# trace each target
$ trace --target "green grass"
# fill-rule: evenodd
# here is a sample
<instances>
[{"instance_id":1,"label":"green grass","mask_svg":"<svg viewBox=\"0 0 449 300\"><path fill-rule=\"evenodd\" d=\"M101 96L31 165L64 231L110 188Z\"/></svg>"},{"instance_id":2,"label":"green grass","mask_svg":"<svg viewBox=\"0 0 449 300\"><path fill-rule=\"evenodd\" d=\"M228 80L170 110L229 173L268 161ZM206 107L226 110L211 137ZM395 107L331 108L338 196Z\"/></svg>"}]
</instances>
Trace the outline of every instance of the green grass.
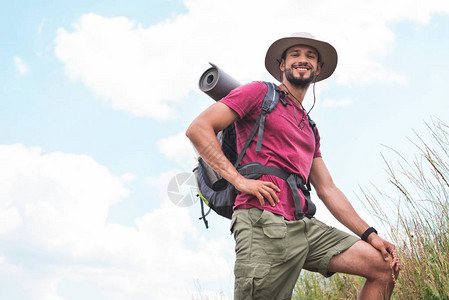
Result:
<instances>
[{"instance_id":1,"label":"green grass","mask_svg":"<svg viewBox=\"0 0 449 300\"><path fill-rule=\"evenodd\" d=\"M417 151L413 159L407 159L400 153L392 149L397 160L393 163L386 162L388 180L390 184L390 189L374 185L368 189L362 189L362 200L372 213L390 234L386 238L397 246L403 266L402 270L396 284L392 299L449 299L449 139L449 126L442 121L436 120L431 125L427 124L428 135L424 137L416 134L416 139L410 141ZM364 278L342 274L337 274L328 279L316 274L304 271L301 275L295 288L293 299L356 299L358 292L363 284Z\"/></svg>"},{"instance_id":2,"label":"green grass","mask_svg":"<svg viewBox=\"0 0 449 300\"><path fill-rule=\"evenodd\" d=\"M298 280L294 290L294 295L292 299L303 300L315 299L319 300L330 299L356 299L358 293L364 282L364 278L342 274L336 274L330 278L326 278L320 274L307 271L302 271L301 275Z\"/></svg>"}]
</instances>

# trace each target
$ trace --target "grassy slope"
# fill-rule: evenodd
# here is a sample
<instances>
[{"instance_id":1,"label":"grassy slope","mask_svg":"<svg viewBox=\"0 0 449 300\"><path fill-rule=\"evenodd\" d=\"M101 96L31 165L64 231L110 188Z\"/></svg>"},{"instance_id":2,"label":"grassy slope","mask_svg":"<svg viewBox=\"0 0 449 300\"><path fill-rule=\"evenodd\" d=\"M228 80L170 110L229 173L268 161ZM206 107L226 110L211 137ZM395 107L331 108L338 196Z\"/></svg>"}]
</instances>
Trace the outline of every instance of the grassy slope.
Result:
<instances>
[{"instance_id":1,"label":"grassy slope","mask_svg":"<svg viewBox=\"0 0 449 300\"><path fill-rule=\"evenodd\" d=\"M440 121L436 121L428 127L430 141L426 141L421 137L417 135L417 143L413 143L418 152L414 160L410 161L397 152L397 164L387 164L389 181L397 192L394 197L383 192L373 187L374 192L363 190L364 202L372 209L373 213L386 228L391 228L390 240L397 246L403 263L403 269L396 283L396 287L392 299L449 299L449 162L449 126ZM364 282L363 278L341 274L337 274L328 279L316 274L304 271L298 280L293 299L356 299L357 294ZM385 207L385 203L392 203L392 208Z\"/></svg>"}]
</instances>

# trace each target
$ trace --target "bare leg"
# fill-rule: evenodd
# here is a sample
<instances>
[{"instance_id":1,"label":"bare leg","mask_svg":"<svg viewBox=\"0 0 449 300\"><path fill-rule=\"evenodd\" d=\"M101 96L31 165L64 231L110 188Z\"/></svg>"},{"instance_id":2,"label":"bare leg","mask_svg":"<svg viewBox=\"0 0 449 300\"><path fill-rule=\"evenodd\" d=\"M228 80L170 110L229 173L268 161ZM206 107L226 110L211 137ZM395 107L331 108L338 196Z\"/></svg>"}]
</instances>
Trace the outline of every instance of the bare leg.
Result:
<instances>
[{"instance_id":1,"label":"bare leg","mask_svg":"<svg viewBox=\"0 0 449 300\"><path fill-rule=\"evenodd\" d=\"M361 276L366 278L366 281L359 295L359 299L389 299L394 287L394 282L392 270L390 266L391 260L385 261L380 252L369 244L363 241L359 241L347 250L332 258L329 267L329 271L351 274ZM393 275L397 277L398 273Z\"/></svg>"}]
</instances>

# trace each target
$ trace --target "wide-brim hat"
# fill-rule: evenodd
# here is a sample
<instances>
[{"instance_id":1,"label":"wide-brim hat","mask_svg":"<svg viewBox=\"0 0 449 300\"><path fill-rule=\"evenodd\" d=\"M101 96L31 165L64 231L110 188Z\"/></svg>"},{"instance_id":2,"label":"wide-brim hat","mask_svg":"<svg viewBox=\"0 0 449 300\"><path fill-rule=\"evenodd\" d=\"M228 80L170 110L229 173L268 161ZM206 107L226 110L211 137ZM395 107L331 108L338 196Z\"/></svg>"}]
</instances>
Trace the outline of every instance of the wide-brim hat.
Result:
<instances>
[{"instance_id":1,"label":"wide-brim hat","mask_svg":"<svg viewBox=\"0 0 449 300\"><path fill-rule=\"evenodd\" d=\"M282 72L280 69L281 58L284 51L293 46L298 45L306 45L315 48L319 54L319 60L322 64L320 75L317 76L316 81L320 81L325 79L332 75L336 67L338 59L336 50L333 46L326 42L315 39L315 37L308 33L302 32L300 33L294 33L289 37L283 38L276 41L270 46L266 54L265 61L265 66L269 73L279 81L282 82Z\"/></svg>"}]
</instances>

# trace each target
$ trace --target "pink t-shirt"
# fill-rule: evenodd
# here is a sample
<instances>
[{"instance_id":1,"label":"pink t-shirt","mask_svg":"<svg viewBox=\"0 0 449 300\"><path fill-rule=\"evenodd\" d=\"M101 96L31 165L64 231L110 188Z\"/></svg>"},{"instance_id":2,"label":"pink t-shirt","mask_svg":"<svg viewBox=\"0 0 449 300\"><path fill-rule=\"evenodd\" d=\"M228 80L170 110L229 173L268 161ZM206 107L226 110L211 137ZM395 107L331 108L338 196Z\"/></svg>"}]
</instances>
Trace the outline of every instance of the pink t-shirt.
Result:
<instances>
[{"instance_id":1,"label":"pink t-shirt","mask_svg":"<svg viewBox=\"0 0 449 300\"><path fill-rule=\"evenodd\" d=\"M287 96L286 100L290 105L285 106L280 102L266 117L261 152L256 152L257 131L240 164L245 164L249 162L259 162L265 165L275 167L291 173L299 174L305 182L308 178L314 157L321 157L320 146L320 138L318 132L316 141L305 111ZM256 81L236 89L220 101L228 106L236 112L240 118L235 124L237 133L237 149L240 153L261 111L261 106L268 87L262 82ZM278 177L270 175L263 175L259 180L272 182L280 188L278 195L280 202L273 207L267 202L263 208L256 197L252 195L241 193L237 195L234 208L242 208L257 207L282 215L288 220L295 220L295 207L292 192L287 182ZM305 198L300 189L298 189L301 199L302 210L307 213ZM305 115L305 120L301 123L302 131L297 125Z\"/></svg>"}]
</instances>

